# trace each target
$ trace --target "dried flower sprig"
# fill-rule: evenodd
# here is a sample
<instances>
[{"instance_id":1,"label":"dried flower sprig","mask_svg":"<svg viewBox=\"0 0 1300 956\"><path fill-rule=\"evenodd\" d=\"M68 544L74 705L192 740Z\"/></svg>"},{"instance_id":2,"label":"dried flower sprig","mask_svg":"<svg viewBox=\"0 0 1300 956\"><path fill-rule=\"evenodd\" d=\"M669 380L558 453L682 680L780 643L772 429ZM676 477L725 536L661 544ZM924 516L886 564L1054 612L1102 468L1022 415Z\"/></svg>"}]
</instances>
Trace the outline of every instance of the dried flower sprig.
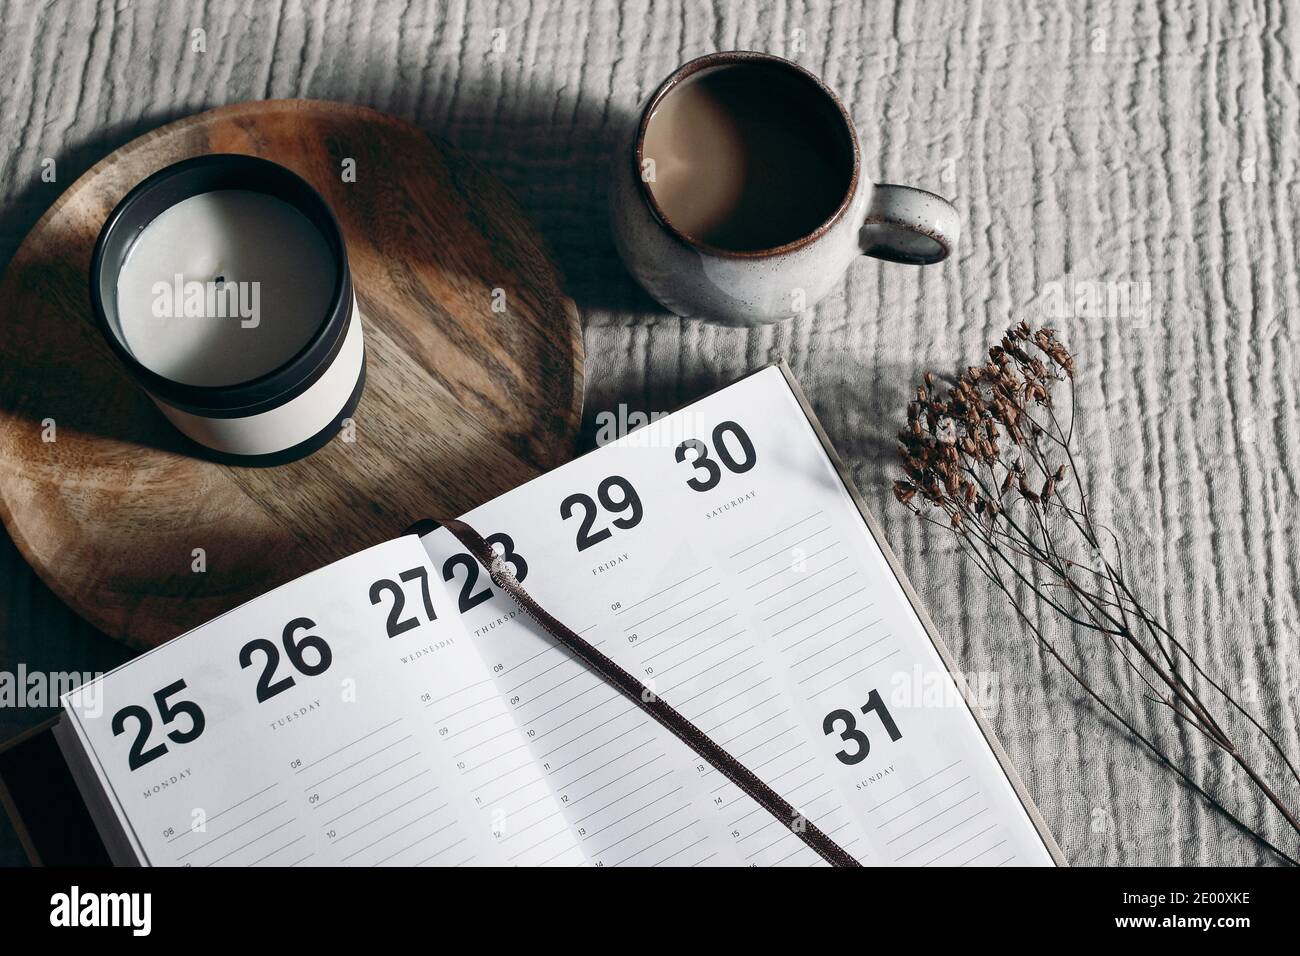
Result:
<instances>
[{"instance_id":1,"label":"dried flower sprig","mask_svg":"<svg viewBox=\"0 0 1300 956\"><path fill-rule=\"evenodd\" d=\"M1008 600L1036 640L1101 707L1229 820L1290 863L1298 861L1232 812L1193 778L1193 773L1135 727L1117 696L1113 701L1093 686L1045 635L1031 604L1021 597L1026 590L1072 625L1104 638L1104 646L1141 680L1144 697L1167 709L1174 721L1191 727L1237 764L1300 838L1300 822L1293 804L1277 792L1282 788L1257 766L1254 754L1263 748L1280 761L1288 793L1300 786L1300 773L1275 736L1199 664L1186 645L1144 607L1126 576L1118 538L1095 520L1075 460L1073 425L1075 359L1051 328L1032 329L1021 321L991 347L985 364L972 366L945 387L929 372L907 408L907 425L898 435L904 475L894 483L895 497L921 519L952 533L963 551ZM1069 410L1059 413L1054 388L1064 385L1069 391Z\"/></svg>"}]
</instances>

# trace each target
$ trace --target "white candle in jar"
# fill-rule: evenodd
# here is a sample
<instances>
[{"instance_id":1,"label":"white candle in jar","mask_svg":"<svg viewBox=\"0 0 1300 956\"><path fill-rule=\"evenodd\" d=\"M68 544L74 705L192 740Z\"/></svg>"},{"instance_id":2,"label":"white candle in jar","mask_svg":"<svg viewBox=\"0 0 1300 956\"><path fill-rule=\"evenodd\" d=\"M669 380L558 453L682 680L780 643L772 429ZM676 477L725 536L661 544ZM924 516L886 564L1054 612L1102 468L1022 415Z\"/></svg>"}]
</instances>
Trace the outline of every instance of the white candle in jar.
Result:
<instances>
[{"instance_id":1,"label":"white candle in jar","mask_svg":"<svg viewBox=\"0 0 1300 956\"><path fill-rule=\"evenodd\" d=\"M286 167L258 157L236 154L207 154L180 161L157 171L129 192L106 219L91 259L90 309L107 344L168 420L210 457L237 465L276 465L309 455L337 434L359 405L365 382L365 347L343 233L328 204L312 185Z\"/></svg>"},{"instance_id":2,"label":"white candle in jar","mask_svg":"<svg viewBox=\"0 0 1300 956\"><path fill-rule=\"evenodd\" d=\"M318 228L298 209L266 193L235 189L223 189L194 195L164 210L144 228L131 246L116 280L116 307L122 342L140 364L171 381L197 386L226 386L251 381L284 365L300 351L325 322L336 280L334 259Z\"/></svg>"}]
</instances>

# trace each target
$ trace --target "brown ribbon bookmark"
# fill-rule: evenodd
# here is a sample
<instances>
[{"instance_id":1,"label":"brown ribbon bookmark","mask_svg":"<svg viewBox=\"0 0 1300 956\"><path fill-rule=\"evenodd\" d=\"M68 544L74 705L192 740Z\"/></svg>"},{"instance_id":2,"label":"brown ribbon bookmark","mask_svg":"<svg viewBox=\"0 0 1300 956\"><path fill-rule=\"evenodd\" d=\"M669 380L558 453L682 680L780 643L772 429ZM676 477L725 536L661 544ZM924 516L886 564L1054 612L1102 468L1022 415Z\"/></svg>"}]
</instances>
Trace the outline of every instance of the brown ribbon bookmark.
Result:
<instances>
[{"instance_id":1,"label":"brown ribbon bookmark","mask_svg":"<svg viewBox=\"0 0 1300 956\"><path fill-rule=\"evenodd\" d=\"M543 609L518 582L510 565L470 526L458 520L446 520L441 522L481 564L494 582L549 634L686 744L828 862L837 867L857 867L861 864L771 788L692 723L633 676Z\"/></svg>"}]
</instances>

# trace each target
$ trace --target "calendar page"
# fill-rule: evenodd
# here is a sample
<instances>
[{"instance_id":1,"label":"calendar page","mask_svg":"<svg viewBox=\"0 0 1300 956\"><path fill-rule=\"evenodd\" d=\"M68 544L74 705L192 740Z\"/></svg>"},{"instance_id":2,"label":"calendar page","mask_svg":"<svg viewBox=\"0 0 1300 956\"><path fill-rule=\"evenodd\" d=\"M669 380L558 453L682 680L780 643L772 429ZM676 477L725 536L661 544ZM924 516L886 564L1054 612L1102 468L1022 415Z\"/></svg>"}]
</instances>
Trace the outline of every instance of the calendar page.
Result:
<instances>
[{"instance_id":1,"label":"calendar page","mask_svg":"<svg viewBox=\"0 0 1300 956\"><path fill-rule=\"evenodd\" d=\"M200 866L420 865L653 866L823 865L818 855L698 756L534 625L444 529L376 546L284 585L66 695L59 741L115 859L149 865ZM504 557L539 603L648 685L862 862L877 865L1051 865L1053 846L949 672L941 654L781 369L768 368L508 493L465 516Z\"/></svg>"},{"instance_id":2,"label":"calendar page","mask_svg":"<svg viewBox=\"0 0 1300 956\"><path fill-rule=\"evenodd\" d=\"M78 689L64 699L66 724L124 831L138 862L148 865L198 866L401 865L479 865L505 862L487 816L430 717L439 694L489 678L423 548L412 535L363 551L270 592Z\"/></svg>"},{"instance_id":3,"label":"calendar page","mask_svg":"<svg viewBox=\"0 0 1300 956\"><path fill-rule=\"evenodd\" d=\"M518 578L542 606L641 679L865 864L881 865L1052 865L1052 854L1013 784L780 369L772 366L492 501L464 517L512 564ZM505 797L495 809L506 852L572 853L574 844L595 865L817 865L823 861L772 817L541 631L494 585L448 531L425 534L424 544L496 692L467 688L440 698L433 722L466 775L494 766L532 766L530 787L550 793L567 828L522 817Z\"/></svg>"}]
</instances>

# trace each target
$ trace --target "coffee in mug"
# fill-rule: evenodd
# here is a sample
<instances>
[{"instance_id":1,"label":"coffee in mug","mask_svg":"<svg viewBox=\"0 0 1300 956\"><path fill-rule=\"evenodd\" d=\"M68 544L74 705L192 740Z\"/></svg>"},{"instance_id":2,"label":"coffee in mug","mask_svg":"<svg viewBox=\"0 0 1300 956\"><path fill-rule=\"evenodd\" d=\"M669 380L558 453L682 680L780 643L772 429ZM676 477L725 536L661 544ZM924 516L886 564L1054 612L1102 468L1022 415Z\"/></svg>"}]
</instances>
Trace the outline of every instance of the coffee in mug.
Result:
<instances>
[{"instance_id":1,"label":"coffee in mug","mask_svg":"<svg viewBox=\"0 0 1300 956\"><path fill-rule=\"evenodd\" d=\"M811 306L831 290L858 254L909 264L935 263L949 256L959 235L956 210L943 198L913 187L872 183L865 178L855 128L837 97L819 79L796 64L766 53L714 53L687 63L663 82L646 103L615 161L611 213L617 247L635 278L668 309L685 316L702 316L734 324L753 324L783 319Z\"/></svg>"},{"instance_id":2,"label":"coffee in mug","mask_svg":"<svg viewBox=\"0 0 1300 956\"><path fill-rule=\"evenodd\" d=\"M846 194L852 175L852 143L838 113L813 85L794 72L768 70L761 64L735 63L697 72L666 96L651 116L644 136L643 157L654 173L646 181L661 211L677 229L705 244L727 250L750 251L782 246L812 232L829 219Z\"/></svg>"}]
</instances>

